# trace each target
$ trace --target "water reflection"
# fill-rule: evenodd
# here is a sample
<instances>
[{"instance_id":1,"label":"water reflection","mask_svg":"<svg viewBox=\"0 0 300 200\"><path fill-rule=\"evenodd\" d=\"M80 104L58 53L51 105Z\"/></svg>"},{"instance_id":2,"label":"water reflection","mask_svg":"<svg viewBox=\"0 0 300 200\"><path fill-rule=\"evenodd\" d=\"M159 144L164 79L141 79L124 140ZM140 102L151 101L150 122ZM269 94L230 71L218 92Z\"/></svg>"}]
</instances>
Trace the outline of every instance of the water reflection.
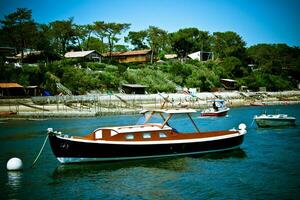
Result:
<instances>
[{"instance_id":1,"label":"water reflection","mask_svg":"<svg viewBox=\"0 0 300 200\"><path fill-rule=\"evenodd\" d=\"M153 168L169 170L176 171L184 171L187 165L187 159L183 157L171 158L156 159L142 160L124 161L104 163L87 163L73 164L61 165L56 168L51 176L54 178L81 176L87 176L91 174L102 172L112 171L116 171L120 169L141 168Z\"/></svg>"},{"instance_id":2,"label":"water reflection","mask_svg":"<svg viewBox=\"0 0 300 200\"><path fill-rule=\"evenodd\" d=\"M186 171L190 166L189 162L194 158L199 159L213 159L211 160L234 158L243 159L247 157L246 153L241 149L236 149L230 151L214 153L207 154L194 156L185 157L165 158L144 160L124 161L104 163L86 163L74 164L60 165L53 171L52 176L54 179L66 177L76 177L87 176L103 172L109 172L126 169L143 168L156 169L172 171L179 172Z\"/></svg>"},{"instance_id":3,"label":"water reflection","mask_svg":"<svg viewBox=\"0 0 300 200\"><path fill-rule=\"evenodd\" d=\"M9 188L12 192L13 193L17 192L20 188L21 190L22 182L22 172L18 171L9 171L7 172L8 180L7 184Z\"/></svg>"},{"instance_id":4,"label":"water reflection","mask_svg":"<svg viewBox=\"0 0 300 200\"><path fill-rule=\"evenodd\" d=\"M223 159L234 158L241 159L245 159L247 156L246 152L242 149L239 148L237 149L221 152L218 152L206 154L200 155L195 155L192 157L196 158L209 159L216 160Z\"/></svg>"}]
</instances>

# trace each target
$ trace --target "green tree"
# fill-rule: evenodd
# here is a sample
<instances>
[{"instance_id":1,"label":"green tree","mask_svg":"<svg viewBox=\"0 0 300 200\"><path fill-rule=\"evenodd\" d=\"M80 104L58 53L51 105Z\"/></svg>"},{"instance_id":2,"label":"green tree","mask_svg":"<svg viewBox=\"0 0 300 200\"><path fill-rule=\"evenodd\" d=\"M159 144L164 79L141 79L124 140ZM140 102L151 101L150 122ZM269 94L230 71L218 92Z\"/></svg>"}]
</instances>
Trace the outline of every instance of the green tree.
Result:
<instances>
[{"instance_id":1,"label":"green tree","mask_svg":"<svg viewBox=\"0 0 300 200\"><path fill-rule=\"evenodd\" d=\"M209 33L205 31L201 31L196 28L184 28L186 29L181 29L176 32L170 34L172 49L182 58L186 58L188 54L189 54L196 51L208 51L211 49L210 44L210 38Z\"/></svg>"},{"instance_id":2,"label":"green tree","mask_svg":"<svg viewBox=\"0 0 300 200\"><path fill-rule=\"evenodd\" d=\"M69 46L71 42L75 42L74 41L76 34L74 29L73 18L69 18L68 20L55 21L50 23L51 33L51 34L54 39L54 41L53 41L57 46L57 52L63 54L66 52L68 44Z\"/></svg>"},{"instance_id":3,"label":"green tree","mask_svg":"<svg viewBox=\"0 0 300 200\"><path fill-rule=\"evenodd\" d=\"M242 77L243 74L242 69L242 63L238 58L234 57L227 57L219 64L223 67L224 71L224 75L223 73L222 78L229 78Z\"/></svg>"},{"instance_id":4,"label":"green tree","mask_svg":"<svg viewBox=\"0 0 300 200\"><path fill-rule=\"evenodd\" d=\"M35 37L35 40L34 47L36 50L40 50L42 53L43 59L47 62L51 60L54 60L58 58L59 57L55 50L53 46L53 44L51 44L51 33L50 26L46 24L37 24L37 33Z\"/></svg>"},{"instance_id":5,"label":"green tree","mask_svg":"<svg viewBox=\"0 0 300 200\"><path fill-rule=\"evenodd\" d=\"M247 51L248 56L254 61L254 63L262 67L271 61L276 59L277 54L276 50L273 45L267 44L257 44L259 45L255 45L248 48Z\"/></svg>"},{"instance_id":6,"label":"green tree","mask_svg":"<svg viewBox=\"0 0 300 200\"><path fill-rule=\"evenodd\" d=\"M24 8L18 8L16 12L10 14L5 16L4 18L5 19L0 21L2 25L2 33L4 34L3 39L6 41L7 45L11 46L16 47L18 52L22 51L21 52L21 63L24 57L24 49L28 48L32 48L34 43L34 39L37 31L36 30L36 25L33 19L32 18L32 11L28 9Z\"/></svg>"},{"instance_id":7,"label":"green tree","mask_svg":"<svg viewBox=\"0 0 300 200\"><path fill-rule=\"evenodd\" d=\"M87 24L86 26L85 24L85 29L87 33L87 37L85 41L84 41L86 44L86 49L89 50L90 50L90 48L89 44L92 33L95 32L95 25L93 24ZM104 42L102 41L101 41L102 43ZM103 51L98 51L101 52ZM92 47L91 49L93 49Z\"/></svg>"},{"instance_id":8,"label":"green tree","mask_svg":"<svg viewBox=\"0 0 300 200\"><path fill-rule=\"evenodd\" d=\"M203 91L210 91L218 84L219 78L214 72L210 70L203 66L203 67L193 70L192 74L187 78L186 82L186 86L189 87L193 87L200 88L202 92Z\"/></svg>"},{"instance_id":9,"label":"green tree","mask_svg":"<svg viewBox=\"0 0 300 200\"><path fill-rule=\"evenodd\" d=\"M127 69L127 70L124 75L125 79L126 82L133 83L141 84L149 86L148 91L152 93L161 92L174 92L176 88L176 85L168 79L168 75L161 71L156 69L146 68L142 69Z\"/></svg>"},{"instance_id":10,"label":"green tree","mask_svg":"<svg viewBox=\"0 0 300 200\"><path fill-rule=\"evenodd\" d=\"M127 37L125 37L125 42L127 42L131 43L134 47L135 50L141 49L145 49L149 48L146 43L147 33L147 31L141 31L135 32L131 31L129 32Z\"/></svg>"},{"instance_id":11,"label":"green tree","mask_svg":"<svg viewBox=\"0 0 300 200\"><path fill-rule=\"evenodd\" d=\"M88 26L84 25L79 25L75 24L73 25L74 33L74 37L77 43L78 49L79 47L82 51L83 49L83 45L82 45L83 43L89 35L90 29L89 31Z\"/></svg>"},{"instance_id":12,"label":"green tree","mask_svg":"<svg viewBox=\"0 0 300 200\"><path fill-rule=\"evenodd\" d=\"M119 44L115 44L114 47L114 49L112 49L116 52L123 52L128 51L128 47L125 45Z\"/></svg>"},{"instance_id":13,"label":"green tree","mask_svg":"<svg viewBox=\"0 0 300 200\"><path fill-rule=\"evenodd\" d=\"M100 40L99 39L94 37L90 37L89 39L84 41L82 45L84 49L88 49L95 50L98 52L103 52L107 50L108 49L106 44L105 44Z\"/></svg>"},{"instance_id":14,"label":"green tree","mask_svg":"<svg viewBox=\"0 0 300 200\"><path fill-rule=\"evenodd\" d=\"M94 24L92 28L93 28L96 35L101 41L104 45L104 38L108 37L107 36L107 35L104 30L105 29L105 25L104 21L98 21L94 22ZM104 53L104 49L103 49L99 52Z\"/></svg>"},{"instance_id":15,"label":"green tree","mask_svg":"<svg viewBox=\"0 0 300 200\"><path fill-rule=\"evenodd\" d=\"M130 26L130 24L124 23L105 23L102 21L98 21L94 23L95 25L95 30L97 34L103 42L104 37L105 39L106 37L108 44L108 46L110 57L114 48L115 43L119 41L119 39L117 36L128 30Z\"/></svg>"},{"instance_id":16,"label":"green tree","mask_svg":"<svg viewBox=\"0 0 300 200\"><path fill-rule=\"evenodd\" d=\"M288 74L288 68L290 68L291 64L295 59L298 55L293 55L293 49L287 46L288 45L278 44L260 44L249 47L247 50L248 55L253 62L258 66L258 68L266 73L276 74L279 75L283 75L286 71Z\"/></svg>"},{"instance_id":17,"label":"green tree","mask_svg":"<svg viewBox=\"0 0 300 200\"><path fill-rule=\"evenodd\" d=\"M153 63L154 53L158 53L159 51L164 49L164 47L166 47L168 40L168 35L166 31L154 26L149 26L149 27L147 30L147 41L152 51L151 56L151 63Z\"/></svg>"},{"instance_id":18,"label":"green tree","mask_svg":"<svg viewBox=\"0 0 300 200\"><path fill-rule=\"evenodd\" d=\"M237 33L230 31L226 31L228 32L214 32L212 38L212 49L218 59L219 58L224 59L224 58L232 56L239 58L241 60L245 60L246 50L245 46L246 44L241 37Z\"/></svg>"},{"instance_id":19,"label":"green tree","mask_svg":"<svg viewBox=\"0 0 300 200\"><path fill-rule=\"evenodd\" d=\"M193 70L197 68L196 66L189 64L182 64L178 62L172 64L169 70L169 72L172 76L172 80L177 84L184 86L186 83L187 78L192 74Z\"/></svg>"}]
</instances>

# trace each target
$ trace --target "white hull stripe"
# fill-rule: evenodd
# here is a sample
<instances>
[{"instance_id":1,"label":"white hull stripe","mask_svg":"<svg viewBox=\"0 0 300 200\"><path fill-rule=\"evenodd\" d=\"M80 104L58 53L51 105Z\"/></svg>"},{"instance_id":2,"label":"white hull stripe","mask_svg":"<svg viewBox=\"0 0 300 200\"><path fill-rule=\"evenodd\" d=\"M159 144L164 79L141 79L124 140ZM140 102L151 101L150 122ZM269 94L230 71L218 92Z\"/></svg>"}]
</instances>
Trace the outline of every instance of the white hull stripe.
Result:
<instances>
[{"instance_id":1,"label":"white hull stripe","mask_svg":"<svg viewBox=\"0 0 300 200\"><path fill-rule=\"evenodd\" d=\"M239 148L240 145L237 146L223 149L215 150L202 151L196 152L182 153L178 153L163 155L144 156L126 157L118 157L100 158L86 158L68 157L57 157L58 161L61 163L70 163L87 162L106 161L116 161L125 160L140 159L159 158L169 157L178 156L193 155L200 154L217 152L222 151L232 150L238 148Z\"/></svg>"},{"instance_id":2,"label":"white hull stripe","mask_svg":"<svg viewBox=\"0 0 300 200\"><path fill-rule=\"evenodd\" d=\"M220 136L202 138L190 139L170 140L150 141L109 141L99 140L95 141L80 139L69 138L65 138L60 136L56 136L59 138L65 140L80 142L85 143L89 143L108 144L127 145L144 145L163 144L170 144L187 143L191 143L202 142L219 140L236 137L240 136L245 134L245 132L241 131L238 132L233 134L224 135Z\"/></svg>"}]
</instances>

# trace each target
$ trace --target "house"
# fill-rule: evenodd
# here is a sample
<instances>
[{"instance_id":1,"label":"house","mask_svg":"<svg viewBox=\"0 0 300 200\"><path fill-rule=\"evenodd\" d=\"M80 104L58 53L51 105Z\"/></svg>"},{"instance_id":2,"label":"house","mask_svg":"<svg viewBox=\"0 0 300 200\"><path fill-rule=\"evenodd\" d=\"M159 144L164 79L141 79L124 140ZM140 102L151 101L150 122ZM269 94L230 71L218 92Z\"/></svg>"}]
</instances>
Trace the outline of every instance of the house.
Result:
<instances>
[{"instance_id":1,"label":"house","mask_svg":"<svg viewBox=\"0 0 300 200\"><path fill-rule=\"evenodd\" d=\"M137 84L122 84L122 90L127 94L145 94L145 90L148 86Z\"/></svg>"},{"instance_id":2,"label":"house","mask_svg":"<svg viewBox=\"0 0 300 200\"><path fill-rule=\"evenodd\" d=\"M188 55L188 57L194 60L202 61L213 60L214 58L213 52L212 52L199 51L195 52L191 54Z\"/></svg>"},{"instance_id":3,"label":"house","mask_svg":"<svg viewBox=\"0 0 300 200\"><path fill-rule=\"evenodd\" d=\"M15 54L16 50L15 48L9 47L0 47L0 57L13 56Z\"/></svg>"},{"instance_id":4,"label":"house","mask_svg":"<svg viewBox=\"0 0 300 200\"><path fill-rule=\"evenodd\" d=\"M23 86L22 86L17 83L0 83L0 97L11 96L25 96L25 92Z\"/></svg>"},{"instance_id":5,"label":"house","mask_svg":"<svg viewBox=\"0 0 300 200\"><path fill-rule=\"evenodd\" d=\"M122 52L118 52L106 53L102 55L107 58L111 57L120 63L125 63L142 62L150 62L151 60L151 58L152 50L148 49L149 50L138 50ZM156 60L155 58L152 60Z\"/></svg>"},{"instance_id":6,"label":"house","mask_svg":"<svg viewBox=\"0 0 300 200\"><path fill-rule=\"evenodd\" d=\"M227 90L233 90L237 89L237 81L232 79L221 79L220 81L223 87Z\"/></svg>"},{"instance_id":7,"label":"house","mask_svg":"<svg viewBox=\"0 0 300 200\"><path fill-rule=\"evenodd\" d=\"M40 51L32 49L24 49L23 52L23 61L22 58L22 54L21 52L15 55L6 56L6 60L12 62L19 62L21 61L31 63L35 63L42 58L43 58L43 51Z\"/></svg>"},{"instance_id":8,"label":"house","mask_svg":"<svg viewBox=\"0 0 300 200\"><path fill-rule=\"evenodd\" d=\"M23 58L25 59L31 56L37 56L41 55L42 51L40 51L28 49L29 50L24 50L23 54ZM22 53L20 53L16 55L15 56L16 59L21 59Z\"/></svg>"},{"instance_id":9,"label":"house","mask_svg":"<svg viewBox=\"0 0 300 200\"><path fill-rule=\"evenodd\" d=\"M42 96L42 90L43 92L42 88L41 88L37 86L27 86L26 88L25 86L25 91L28 97L29 96Z\"/></svg>"},{"instance_id":10,"label":"house","mask_svg":"<svg viewBox=\"0 0 300 200\"><path fill-rule=\"evenodd\" d=\"M88 51L73 51L65 53L64 57L67 58L75 58L82 59L88 61L97 61L101 62L102 55L95 50L92 50Z\"/></svg>"}]
</instances>

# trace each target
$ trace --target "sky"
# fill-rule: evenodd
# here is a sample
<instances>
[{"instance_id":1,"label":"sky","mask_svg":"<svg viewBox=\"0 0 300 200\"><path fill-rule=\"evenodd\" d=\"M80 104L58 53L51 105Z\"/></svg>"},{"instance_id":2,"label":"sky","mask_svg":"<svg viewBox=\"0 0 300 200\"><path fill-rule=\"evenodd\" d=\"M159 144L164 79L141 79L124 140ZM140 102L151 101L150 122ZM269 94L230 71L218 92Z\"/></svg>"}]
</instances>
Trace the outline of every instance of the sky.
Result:
<instances>
[{"instance_id":1,"label":"sky","mask_svg":"<svg viewBox=\"0 0 300 200\"><path fill-rule=\"evenodd\" d=\"M147 29L150 26L156 26L168 32L174 32L184 28L195 27L203 31L207 31L211 34L217 32L233 31L239 34L247 44L248 47L260 43L285 43L291 46L300 46L300 0L0 0L0 19L16 10L16 8L27 8L32 10L32 15L34 20L39 23L48 23L57 20L64 20L74 16L74 22L78 24L90 24L96 21L100 21L122 23L131 23L130 31L138 31Z\"/></svg>"}]
</instances>

